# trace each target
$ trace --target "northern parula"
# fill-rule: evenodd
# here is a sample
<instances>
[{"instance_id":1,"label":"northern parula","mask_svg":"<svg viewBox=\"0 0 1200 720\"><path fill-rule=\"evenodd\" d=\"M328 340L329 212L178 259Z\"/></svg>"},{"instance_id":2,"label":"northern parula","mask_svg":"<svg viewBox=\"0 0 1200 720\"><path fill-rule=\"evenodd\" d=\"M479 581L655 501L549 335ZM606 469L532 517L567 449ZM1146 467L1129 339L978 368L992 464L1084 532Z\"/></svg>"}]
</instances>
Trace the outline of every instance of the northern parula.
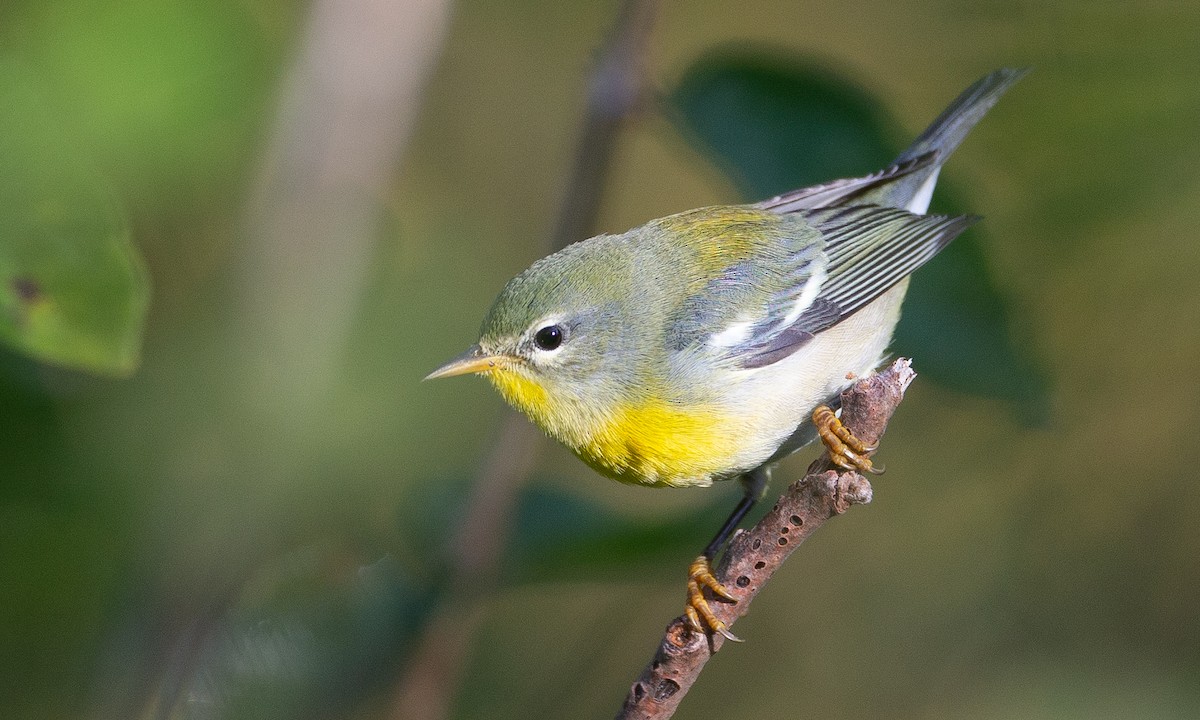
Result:
<instances>
[{"instance_id":1,"label":"northern parula","mask_svg":"<svg viewBox=\"0 0 1200 720\"><path fill-rule=\"evenodd\" d=\"M710 562L764 490L771 465L820 435L838 466L873 472L869 451L837 419L829 407L853 378L873 372L886 354L911 274L978 219L973 216L925 215L940 168L969 131L1026 70L1001 69L980 79L960 95L890 167L872 174L797 190L756 204L706 207L658 219L619 235L601 235L572 245L537 262L506 284L484 319L479 342L426 378L474 373L485 374L504 398L601 474L628 483L662 487L706 486L717 480L740 478L746 493L722 529L690 568L686 614L693 629L731 634L711 612L701 588L732 599L710 572Z\"/></svg>"}]
</instances>

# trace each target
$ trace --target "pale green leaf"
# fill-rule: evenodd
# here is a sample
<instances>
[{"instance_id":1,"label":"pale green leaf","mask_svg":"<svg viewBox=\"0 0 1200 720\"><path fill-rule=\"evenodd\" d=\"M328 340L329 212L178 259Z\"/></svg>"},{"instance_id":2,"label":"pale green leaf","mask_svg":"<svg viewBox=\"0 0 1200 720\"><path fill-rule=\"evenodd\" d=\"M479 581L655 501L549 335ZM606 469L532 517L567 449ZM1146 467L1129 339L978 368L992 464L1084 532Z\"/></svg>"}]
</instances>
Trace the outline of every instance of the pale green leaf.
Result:
<instances>
[{"instance_id":1,"label":"pale green leaf","mask_svg":"<svg viewBox=\"0 0 1200 720\"><path fill-rule=\"evenodd\" d=\"M27 74L18 66L0 64L0 95L7 100L0 110L0 229L0 341L44 362L106 375L126 376L138 366L143 324L149 297L147 274L132 241L120 207L73 137L61 130L52 113L42 106Z\"/></svg>"}]
</instances>

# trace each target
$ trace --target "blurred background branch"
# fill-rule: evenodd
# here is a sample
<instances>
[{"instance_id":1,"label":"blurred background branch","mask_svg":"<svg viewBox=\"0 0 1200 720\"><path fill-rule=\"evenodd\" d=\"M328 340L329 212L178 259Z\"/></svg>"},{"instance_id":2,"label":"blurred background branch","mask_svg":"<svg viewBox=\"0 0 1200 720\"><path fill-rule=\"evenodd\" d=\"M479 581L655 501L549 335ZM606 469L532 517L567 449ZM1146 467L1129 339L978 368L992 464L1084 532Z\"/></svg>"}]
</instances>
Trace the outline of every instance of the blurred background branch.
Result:
<instances>
[{"instance_id":1,"label":"blurred background branch","mask_svg":"<svg viewBox=\"0 0 1200 720\"><path fill-rule=\"evenodd\" d=\"M472 484L470 495L450 542L448 576L450 592L440 613L434 618L397 686L392 715L397 720L439 720L448 717L480 618L479 602L493 591L508 546L519 491L535 465L544 440L540 432L514 411L506 411L491 449ZM551 252L592 234L619 131L642 104L646 83L646 59L659 0L624 0L609 35L598 52L588 81L588 92L572 168L568 176L553 232L548 235L545 251Z\"/></svg>"},{"instance_id":2,"label":"blurred background branch","mask_svg":"<svg viewBox=\"0 0 1200 720\"><path fill-rule=\"evenodd\" d=\"M223 308L229 321L215 343L224 353L224 385L213 392L227 399L238 415L225 419L242 433L253 433L274 450L243 459L239 471L252 483L286 485L303 475L307 456L294 452L322 434L334 387L346 369L346 348L384 231L389 193L393 187L450 19L451 0L316 0L311 6L292 61L284 73L272 123L243 220L229 303ZM231 551L228 560L209 570L217 588L183 602L160 688L151 702L153 717L167 718L178 712L181 697L201 683L206 669L197 657L219 645L218 629L231 623L230 613L249 582L269 576L287 543L269 534L255 537L252 550ZM263 532L253 521L261 507L248 502L242 531L216 542L232 545ZM205 704L221 705L220 693Z\"/></svg>"},{"instance_id":3,"label":"blurred background branch","mask_svg":"<svg viewBox=\"0 0 1200 720\"><path fill-rule=\"evenodd\" d=\"M385 212L385 206L421 104L422 92L434 69L450 17L451 0L315 0L296 57L285 76L275 118L246 219L244 254L238 273L235 345L244 353L245 399L274 423L292 424L308 420L326 401L334 377L342 369L350 324L358 312Z\"/></svg>"}]
</instances>

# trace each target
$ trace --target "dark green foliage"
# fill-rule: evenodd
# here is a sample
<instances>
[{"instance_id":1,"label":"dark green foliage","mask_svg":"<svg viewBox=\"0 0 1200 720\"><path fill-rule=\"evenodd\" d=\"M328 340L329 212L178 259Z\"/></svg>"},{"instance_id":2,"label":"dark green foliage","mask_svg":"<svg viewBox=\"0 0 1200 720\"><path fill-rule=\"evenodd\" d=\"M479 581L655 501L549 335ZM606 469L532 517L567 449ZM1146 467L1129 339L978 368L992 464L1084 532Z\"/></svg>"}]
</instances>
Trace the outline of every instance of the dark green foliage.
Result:
<instances>
[{"instance_id":1,"label":"dark green foliage","mask_svg":"<svg viewBox=\"0 0 1200 720\"><path fill-rule=\"evenodd\" d=\"M701 508L665 519L636 520L569 493L560 492L545 486L533 485L522 494L514 526L515 532L510 559L504 564L508 579L513 582L581 581L603 576L626 579L640 567L679 567L682 576L683 565L694 556L720 525L735 502L736 486L725 486L725 493L711 492L712 502ZM629 493L650 492L640 488L627 488Z\"/></svg>"}]
</instances>

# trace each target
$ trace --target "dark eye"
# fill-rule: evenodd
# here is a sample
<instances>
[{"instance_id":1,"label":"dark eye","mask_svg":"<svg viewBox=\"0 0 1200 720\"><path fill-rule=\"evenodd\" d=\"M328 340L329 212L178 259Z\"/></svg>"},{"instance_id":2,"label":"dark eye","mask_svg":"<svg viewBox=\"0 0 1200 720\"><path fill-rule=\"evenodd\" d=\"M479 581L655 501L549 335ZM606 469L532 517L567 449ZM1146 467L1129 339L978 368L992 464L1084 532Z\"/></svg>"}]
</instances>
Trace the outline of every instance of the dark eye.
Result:
<instances>
[{"instance_id":1,"label":"dark eye","mask_svg":"<svg viewBox=\"0 0 1200 720\"><path fill-rule=\"evenodd\" d=\"M556 349L563 343L565 336L564 329L559 325L549 325L538 330L534 336L534 343L540 349L546 351L551 351Z\"/></svg>"}]
</instances>

